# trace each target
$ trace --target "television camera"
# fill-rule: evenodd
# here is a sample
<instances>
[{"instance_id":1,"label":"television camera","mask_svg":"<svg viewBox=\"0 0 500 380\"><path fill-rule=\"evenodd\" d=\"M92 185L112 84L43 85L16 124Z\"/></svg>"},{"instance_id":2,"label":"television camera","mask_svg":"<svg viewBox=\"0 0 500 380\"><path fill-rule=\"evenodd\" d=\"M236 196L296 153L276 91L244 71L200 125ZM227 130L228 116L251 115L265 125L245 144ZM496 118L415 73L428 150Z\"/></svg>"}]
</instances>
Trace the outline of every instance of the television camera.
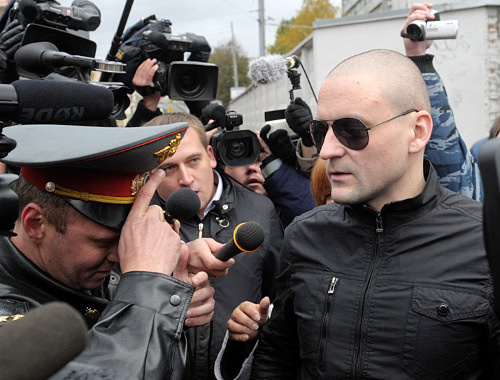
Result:
<instances>
[{"instance_id":1,"label":"television camera","mask_svg":"<svg viewBox=\"0 0 500 380\"><path fill-rule=\"evenodd\" d=\"M95 59L96 44L88 38L88 31L93 31L100 25L101 13L95 4L87 0L74 0L71 7L63 7L55 0L21 0L14 3L7 13L11 24L15 20L25 26L22 32L22 42L13 57L18 75L28 79L36 79L86 83L95 86L103 87L111 91L114 97L114 106L110 117L116 119L124 119L126 110L130 103L125 86L120 82L93 82L90 77L91 71L109 72L117 74L124 73L124 63ZM8 24L4 31L8 29Z\"/></svg>"},{"instance_id":2,"label":"television camera","mask_svg":"<svg viewBox=\"0 0 500 380\"><path fill-rule=\"evenodd\" d=\"M148 58L157 58L159 68L153 79L154 87L153 91L160 91L162 96L168 95L170 99L188 101L207 101L216 99L218 75L218 66L207 62L211 53L211 48L205 37L191 33L187 33L179 35L173 35L171 29L172 23L168 20L163 19L157 20L155 16L149 16L143 23L139 22L125 33L124 41L117 52L118 60L127 64L127 70L129 77L126 81L130 82L130 88L133 74L141 62ZM151 89L147 87L135 88L143 95L147 95ZM187 60L183 59L189 53Z\"/></svg>"},{"instance_id":3,"label":"television camera","mask_svg":"<svg viewBox=\"0 0 500 380\"><path fill-rule=\"evenodd\" d=\"M210 144L213 148L215 156L219 165L224 165L231 168L251 165L258 160L260 152L260 144L256 136L252 131L246 130L232 130L243 124L243 116L233 111L226 111L222 105L212 103L208 105L203 111L203 118L207 120L211 119L213 122L205 126L206 130L209 131L218 127L221 129L213 135L211 139Z\"/></svg>"}]
</instances>

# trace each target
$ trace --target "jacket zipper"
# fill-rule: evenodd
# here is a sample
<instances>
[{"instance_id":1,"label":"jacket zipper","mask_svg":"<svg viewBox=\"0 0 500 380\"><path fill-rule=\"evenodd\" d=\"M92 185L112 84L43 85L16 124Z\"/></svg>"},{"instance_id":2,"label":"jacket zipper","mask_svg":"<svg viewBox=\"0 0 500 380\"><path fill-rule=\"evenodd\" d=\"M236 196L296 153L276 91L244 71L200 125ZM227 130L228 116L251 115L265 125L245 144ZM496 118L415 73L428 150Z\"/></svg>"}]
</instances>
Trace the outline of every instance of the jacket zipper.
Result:
<instances>
[{"instance_id":1,"label":"jacket zipper","mask_svg":"<svg viewBox=\"0 0 500 380\"><path fill-rule=\"evenodd\" d=\"M330 316L331 307L333 299L336 286L339 280L335 275L331 280L327 294L325 309L324 317L323 318L321 330L320 343L318 363L318 367L320 370L323 368L324 360L324 353L326 338Z\"/></svg>"},{"instance_id":2,"label":"jacket zipper","mask_svg":"<svg viewBox=\"0 0 500 380\"><path fill-rule=\"evenodd\" d=\"M368 291L371 285L373 273L378 255L380 239L383 232L383 228L382 217L380 213L377 213L376 218L376 239L375 246L374 259L371 266L369 275L368 280L365 287L363 296L362 300L361 315L357 328L356 333L357 340L358 342L356 354L356 363L354 377L356 379L362 378L361 373L361 352L362 348L361 337L361 332L363 324L364 315L365 309L365 304L367 296Z\"/></svg>"},{"instance_id":3,"label":"jacket zipper","mask_svg":"<svg viewBox=\"0 0 500 380\"><path fill-rule=\"evenodd\" d=\"M198 238L202 238L203 234L203 227L204 227L203 223L200 222L198 225Z\"/></svg>"}]
</instances>

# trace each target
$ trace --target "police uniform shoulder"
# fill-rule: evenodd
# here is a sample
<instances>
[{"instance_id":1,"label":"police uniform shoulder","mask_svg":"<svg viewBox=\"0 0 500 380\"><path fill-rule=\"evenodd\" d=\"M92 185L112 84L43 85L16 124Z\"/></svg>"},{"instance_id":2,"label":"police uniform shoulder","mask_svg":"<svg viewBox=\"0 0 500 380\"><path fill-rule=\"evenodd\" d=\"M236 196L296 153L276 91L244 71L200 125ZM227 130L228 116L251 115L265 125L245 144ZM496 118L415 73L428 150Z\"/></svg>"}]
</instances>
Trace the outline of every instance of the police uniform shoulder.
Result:
<instances>
[{"instance_id":1,"label":"police uniform shoulder","mask_svg":"<svg viewBox=\"0 0 500 380\"><path fill-rule=\"evenodd\" d=\"M0 299L0 328L4 324L8 322L22 318L26 314L28 310L28 306L26 302L16 300L9 298Z\"/></svg>"}]
</instances>

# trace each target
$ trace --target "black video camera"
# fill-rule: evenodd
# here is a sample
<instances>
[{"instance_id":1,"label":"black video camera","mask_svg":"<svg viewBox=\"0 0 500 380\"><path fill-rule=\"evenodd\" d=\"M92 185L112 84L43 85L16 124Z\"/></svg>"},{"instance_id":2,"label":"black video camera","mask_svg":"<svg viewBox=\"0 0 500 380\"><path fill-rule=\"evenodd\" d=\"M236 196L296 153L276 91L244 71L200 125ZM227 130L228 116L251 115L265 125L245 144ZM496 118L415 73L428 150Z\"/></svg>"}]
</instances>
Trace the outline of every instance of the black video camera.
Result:
<instances>
[{"instance_id":1,"label":"black video camera","mask_svg":"<svg viewBox=\"0 0 500 380\"><path fill-rule=\"evenodd\" d=\"M91 70L104 72L111 71L117 73L123 69L124 64L111 61L93 59L96 49L96 45L93 41L65 30L50 27L34 23L27 26L21 46L15 56L18 75L28 79L40 79L66 81L76 81L106 88L112 92L114 97L114 107L110 117L114 119L122 120L126 118L125 111L130 106L130 100L128 96L128 89L120 82L95 82L91 80L90 74ZM46 62L46 58L54 54L60 53L69 55L67 61L72 63L67 66L53 66L50 62Z\"/></svg>"},{"instance_id":2,"label":"black video camera","mask_svg":"<svg viewBox=\"0 0 500 380\"><path fill-rule=\"evenodd\" d=\"M93 2L86 0L74 0L70 7L64 7L54 0L41 1L25 0L20 0L19 5L19 19L25 26L33 22L61 29L71 29L76 30L95 31L100 24L101 20L101 12Z\"/></svg>"},{"instance_id":3,"label":"black video camera","mask_svg":"<svg viewBox=\"0 0 500 380\"><path fill-rule=\"evenodd\" d=\"M223 120L215 123L223 129L213 135L210 143L213 148L218 164L227 166L231 168L251 165L257 161L260 153L260 144L256 136L252 131L246 130L233 130L233 128L240 126L243 122L242 115L232 111L227 111Z\"/></svg>"},{"instance_id":4,"label":"black video camera","mask_svg":"<svg viewBox=\"0 0 500 380\"><path fill-rule=\"evenodd\" d=\"M162 96L168 95L170 99L188 101L201 101L214 100L216 97L218 77L218 66L207 62L211 53L211 48L205 37L191 33L176 35L171 34L171 22L165 19L157 20L151 16L146 19L150 22L140 29L122 44L117 55L119 60L126 63L135 59L140 55L140 63L147 58L157 58L159 67L153 79L155 90L159 90ZM184 60L185 53L190 53L189 58Z\"/></svg>"}]
</instances>

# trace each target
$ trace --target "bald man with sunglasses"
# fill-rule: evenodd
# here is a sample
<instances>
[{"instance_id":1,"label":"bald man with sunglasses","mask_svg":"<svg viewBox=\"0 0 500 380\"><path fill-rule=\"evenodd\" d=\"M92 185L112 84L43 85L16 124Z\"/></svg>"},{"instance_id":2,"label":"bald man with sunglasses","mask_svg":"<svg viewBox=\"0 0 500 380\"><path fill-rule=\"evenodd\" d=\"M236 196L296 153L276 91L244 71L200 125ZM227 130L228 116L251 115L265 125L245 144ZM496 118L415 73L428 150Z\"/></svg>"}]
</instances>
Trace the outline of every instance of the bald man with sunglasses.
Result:
<instances>
[{"instance_id":1,"label":"bald man with sunglasses","mask_svg":"<svg viewBox=\"0 0 500 380\"><path fill-rule=\"evenodd\" d=\"M499 354L499 323L493 312L491 280L483 242L481 204L440 186L435 168L423 157L433 126L426 86L418 67L407 57L389 50L373 50L350 58L336 66L324 81L320 91L316 119L311 125L312 138L326 164L334 203L319 207L295 219L285 232L278 279L278 293L271 318L263 328L253 361L252 378L259 379L377 378L381 379L494 378Z\"/></svg>"}]
</instances>

